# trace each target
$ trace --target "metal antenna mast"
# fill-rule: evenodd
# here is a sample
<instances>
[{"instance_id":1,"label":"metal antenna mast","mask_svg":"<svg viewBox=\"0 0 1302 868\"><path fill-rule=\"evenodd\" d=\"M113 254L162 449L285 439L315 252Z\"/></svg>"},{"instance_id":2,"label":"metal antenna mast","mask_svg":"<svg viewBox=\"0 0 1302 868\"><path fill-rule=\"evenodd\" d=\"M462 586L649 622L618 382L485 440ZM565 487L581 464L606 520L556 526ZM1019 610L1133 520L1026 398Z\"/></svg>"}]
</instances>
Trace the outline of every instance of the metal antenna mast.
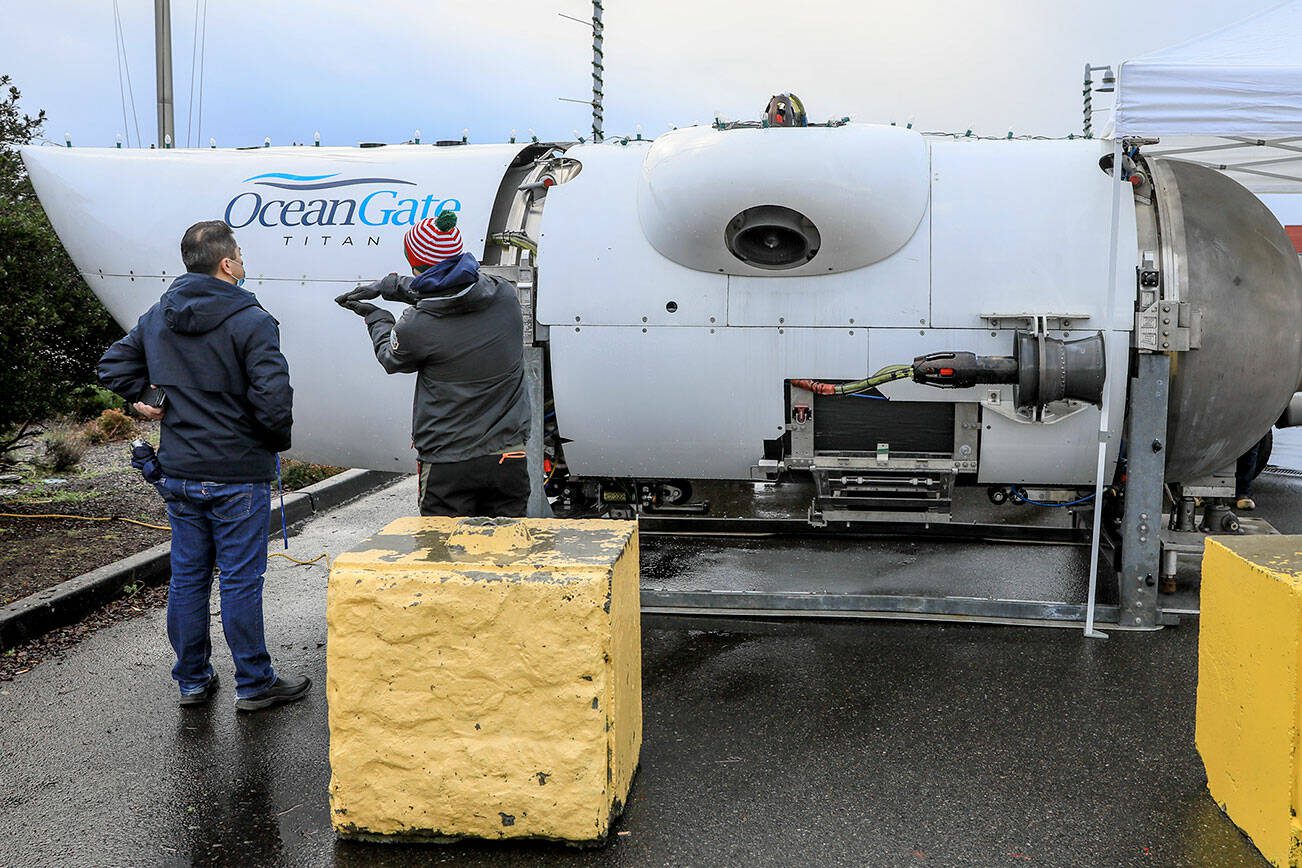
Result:
<instances>
[{"instance_id":1,"label":"metal antenna mast","mask_svg":"<svg viewBox=\"0 0 1302 868\"><path fill-rule=\"evenodd\" d=\"M158 148L173 147L175 143L175 136L170 7L170 0L155 0L156 71L157 91L157 106Z\"/></svg>"},{"instance_id":2,"label":"metal antenna mast","mask_svg":"<svg viewBox=\"0 0 1302 868\"><path fill-rule=\"evenodd\" d=\"M1116 77L1110 65L1091 65L1087 63L1084 70L1083 87L1083 134L1085 139L1093 139L1092 116L1094 112L1092 101L1093 92L1106 93L1111 93L1115 91ZM1095 87L1090 75L1096 71L1104 71L1101 86Z\"/></svg>"},{"instance_id":3,"label":"metal antenna mast","mask_svg":"<svg viewBox=\"0 0 1302 868\"><path fill-rule=\"evenodd\" d=\"M601 0L593 0L593 30L592 91L593 95L592 110L592 130L594 142L600 142L604 140L603 123L604 119L603 108L604 86L603 82L604 68L604 53L603 46L604 26L602 17L603 9Z\"/></svg>"},{"instance_id":4,"label":"metal antenna mast","mask_svg":"<svg viewBox=\"0 0 1302 868\"><path fill-rule=\"evenodd\" d=\"M559 97L561 101L591 105L592 114L592 142L601 142L604 138L603 124L604 120L604 109L603 105L604 93L604 50L603 46L604 30L602 0L593 0L593 14L589 22L564 13L557 13L563 18L591 27L593 35L592 48L593 52L592 67L592 97L590 101Z\"/></svg>"}]
</instances>

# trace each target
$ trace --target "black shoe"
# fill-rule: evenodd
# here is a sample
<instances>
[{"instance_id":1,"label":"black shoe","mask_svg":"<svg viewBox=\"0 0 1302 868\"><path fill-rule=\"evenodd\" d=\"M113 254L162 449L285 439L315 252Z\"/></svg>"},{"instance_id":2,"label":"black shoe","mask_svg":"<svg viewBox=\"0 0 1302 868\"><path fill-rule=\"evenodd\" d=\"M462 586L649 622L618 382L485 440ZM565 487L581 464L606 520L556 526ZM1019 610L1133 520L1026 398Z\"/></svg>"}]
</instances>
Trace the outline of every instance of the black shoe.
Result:
<instances>
[{"instance_id":1,"label":"black shoe","mask_svg":"<svg viewBox=\"0 0 1302 868\"><path fill-rule=\"evenodd\" d=\"M264 690L249 697L236 699L235 708L240 711L257 711L281 704L297 701L307 694L311 681L305 676L295 676L285 677L277 676L274 682Z\"/></svg>"},{"instance_id":2,"label":"black shoe","mask_svg":"<svg viewBox=\"0 0 1302 868\"><path fill-rule=\"evenodd\" d=\"M184 706L191 706L207 704L214 696L219 686L218 674L214 673L204 688L200 691L189 694L182 694L179 700L179 705Z\"/></svg>"}]
</instances>

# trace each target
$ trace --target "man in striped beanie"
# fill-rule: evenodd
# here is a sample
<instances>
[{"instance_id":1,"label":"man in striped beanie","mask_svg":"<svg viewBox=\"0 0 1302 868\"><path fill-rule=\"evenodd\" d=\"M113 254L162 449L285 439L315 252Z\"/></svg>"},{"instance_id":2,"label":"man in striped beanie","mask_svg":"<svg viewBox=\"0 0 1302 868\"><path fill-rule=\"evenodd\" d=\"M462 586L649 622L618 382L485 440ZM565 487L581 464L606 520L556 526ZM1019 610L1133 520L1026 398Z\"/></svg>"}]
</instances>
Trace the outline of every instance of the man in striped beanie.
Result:
<instances>
[{"instance_id":1,"label":"man in striped beanie","mask_svg":"<svg viewBox=\"0 0 1302 868\"><path fill-rule=\"evenodd\" d=\"M428 267L439 263L451 257L459 255L463 252L462 236L456 227L457 217L456 212L446 211L436 217L422 220L409 230L404 237L404 248L408 262L417 273Z\"/></svg>"},{"instance_id":2,"label":"man in striped beanie","mask_svg":"<svg viewBox=\"0 0 1302 868\"><path fill-rule=\"evenodd\" d=\"M455 212L447 211L414 225L404 236L404 251L414 277L392 275L339 296L335 302L365 318L376 357L387 373L418 373L415 386L412 439L418 455L419 503L421 515L482 516L524 516L531 487L525 455L531 416L523 365L523 320L514 284L502 278L481 273L476 258L464 250ZM409 305L396 322L392 313L367 301L379 297Z\"/></svg>"}]
</instances>

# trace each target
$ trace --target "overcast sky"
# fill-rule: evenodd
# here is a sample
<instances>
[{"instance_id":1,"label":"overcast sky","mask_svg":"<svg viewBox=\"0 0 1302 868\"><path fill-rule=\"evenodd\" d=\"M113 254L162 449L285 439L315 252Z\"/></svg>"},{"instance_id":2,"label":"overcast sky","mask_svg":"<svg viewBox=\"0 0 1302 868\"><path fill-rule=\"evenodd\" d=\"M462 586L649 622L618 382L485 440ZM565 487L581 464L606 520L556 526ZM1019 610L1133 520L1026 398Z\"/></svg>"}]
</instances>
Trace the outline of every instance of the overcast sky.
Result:
<instances>
[{"instance_id":1,"label":"overcast sky","mask_svg":"<svg viewBox=\"0 0 1302 868\"><path fill-rule=\"evenodd\" d=\"M772 93L789 90L802 96L813 121L847 115L864 122L914 121L917 129L1057 136L1079 131L1081 78L1084 62L1112 63L1222 27L1276 4L1277 0L1098 0L1088 3L1017 0L975 2L836 0L606 0L606 134L632 133L639 122L651 137L672 124L757 116ZM424 141L459 137L466 127L473 142L500 141L533 127L542 138L567 138L590 127L589 109L557 98L590 98L590 30L557 14L588 18L591 4L578 0L208 0L201 105L194 52L196 7L206 0L173 0L172 13L177 144L204 144L213 136L220 146L309 142L318 129L325 144L406 140L419 128ZM0 31L0 72L13 76L28 111L48 111L47 138L61 142L67 132L78 145L112 146L117 133L156 141L153 0L118 0L135 111L120 98L113 0L4 0L5 28Z\"/></svg>"}]
</instances>

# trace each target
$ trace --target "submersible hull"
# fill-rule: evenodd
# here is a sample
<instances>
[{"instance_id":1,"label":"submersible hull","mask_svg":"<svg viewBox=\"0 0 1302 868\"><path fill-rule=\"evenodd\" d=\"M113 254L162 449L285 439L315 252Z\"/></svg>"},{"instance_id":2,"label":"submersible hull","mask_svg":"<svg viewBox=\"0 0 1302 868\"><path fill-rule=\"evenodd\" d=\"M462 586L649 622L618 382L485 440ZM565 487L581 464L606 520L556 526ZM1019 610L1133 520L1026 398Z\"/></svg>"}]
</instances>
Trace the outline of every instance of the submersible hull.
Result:
<instances>
[{"instance_id":1,"label":"submersible hull","mask_svg":"<svg viewBox=\"0 0 1302 868\"><path fill-rule=\"evenodd\" d=\"M790 380L850 380L940 349L1007 355L1019 330L1069 341L1100 332L1105 340L1107 425L1096 405L1068 400L1027 411L1005 385L941 391L906 381L885 384L877 397L823 415L841 428L822 431L824 447L885 455L885 461L938 461L982 483L1086 485L1094 482L1099 427L1110 433L1106 471L1110 476L1124 438L1128 371L1145 348L1172 355L1167 478L1184 482L1221 469L1263 435L1287 404L1302 373L1302 270L1281 226L1250 192L1214 171L1169 159L1140 163L1137 186L1125 185L1112 257L1113 177L1098 165L1107 145L1086 141L976 141L926 138L900 128L852 124L835 127L677 130L652 142L141 151L27 147L22 153L42 202L87 283L124 327L131 327L181 269L178 240L190 223L219 217L233 224L249 268L249 287L278 319L296 390L295 458L387 470L410 468L410 380L382 373L357 318L330 303L341 288L405 268L401 237L413 222L447 209L458 210L467 248L520 285L528 342L545 348L552 442L574 477L747 479L793 453L801 399Z\"/></svg>"}]
</instances>

